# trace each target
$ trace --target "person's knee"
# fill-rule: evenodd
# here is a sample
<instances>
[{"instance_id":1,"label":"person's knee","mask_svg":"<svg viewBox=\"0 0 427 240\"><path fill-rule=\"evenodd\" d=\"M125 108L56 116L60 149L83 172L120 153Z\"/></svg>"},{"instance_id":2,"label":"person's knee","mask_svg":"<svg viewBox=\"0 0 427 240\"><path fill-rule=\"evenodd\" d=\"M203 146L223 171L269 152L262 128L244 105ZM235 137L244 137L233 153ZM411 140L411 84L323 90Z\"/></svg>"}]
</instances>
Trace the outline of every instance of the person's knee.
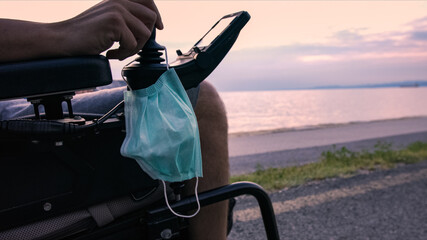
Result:
<instances>
[{"instance_id":1,"label":"person's knee","mask_svg":"<svg viewBox=\"0 0 427 240\"><path fill-rule=\"evenodd\" d=\"M216 127L223 131L228 131L226 112L225 106L216 89L211 83L205 81L200 84L200 90L195 111L199 124L207 124L211 127Z\"/></svg>"},{"instance_id":2,"label":"person's knee","mask_svg":"<svg viewBox=\"0 0 427 240\"><path fill-rule=\"evenodd\" d=\"M201 84L197 105L195 110L199 126L200 139L201 143L203 162L204 180L210 183L205 184L206 190L223 185L228 184L229 174L228 151L228 127L225 106L214 86L206 81Z\"/></svg>"}]
</instances>

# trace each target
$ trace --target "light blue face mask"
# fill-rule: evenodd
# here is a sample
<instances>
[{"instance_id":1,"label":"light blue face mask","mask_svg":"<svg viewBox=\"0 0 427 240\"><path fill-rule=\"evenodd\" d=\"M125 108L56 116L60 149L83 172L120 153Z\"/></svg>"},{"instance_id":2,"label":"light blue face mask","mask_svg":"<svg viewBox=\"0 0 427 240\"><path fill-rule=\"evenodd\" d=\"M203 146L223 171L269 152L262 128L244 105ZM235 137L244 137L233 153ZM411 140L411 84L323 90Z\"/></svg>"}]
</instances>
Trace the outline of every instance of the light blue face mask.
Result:
<instances>
[{"instance_id":1,"label":"light blue face mask","mask_svg":"<svg viewBox=\"0 0 427 240\"><path fill-rule=\"evenodd\" d=\"M136 160L139 165L151 178L162 180L164 187L166 202L168 206L166 191L166 187L164 181L173 182L179 182L197 177L196 189L195 192L197 198L197 189L198 177L202 177L202 161L198 126L195 114L190 101L174 69L169 69L159 77L156 83L144 89L124 91L125 113L126 137L121 147L121 153L122 155ZM191 217L197 214L199 210L191 216L185 216L177 214L169 207L172 212L177 215L183 217Z\"/></svg>"}]
</instances>

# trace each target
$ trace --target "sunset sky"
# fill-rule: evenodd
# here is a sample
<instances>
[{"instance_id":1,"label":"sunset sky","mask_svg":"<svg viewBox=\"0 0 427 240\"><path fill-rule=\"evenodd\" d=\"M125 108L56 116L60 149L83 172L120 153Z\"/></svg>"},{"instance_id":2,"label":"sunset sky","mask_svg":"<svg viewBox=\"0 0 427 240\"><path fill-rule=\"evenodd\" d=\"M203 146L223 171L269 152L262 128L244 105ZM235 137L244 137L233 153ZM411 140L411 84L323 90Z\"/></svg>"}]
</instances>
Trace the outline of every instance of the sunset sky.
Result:
<instances>
[{"instance_id":1,"label":"sunset sky","mask_svg":"<svg viewBox=\"0 0 427 240\"><path fill-rule=\"evenodd\" d=\"M186 52L222 15L242 10L248 11L252 18L241 34L232 50L218 68L209 78L221 91L254 90L266 90L300 88L328 85L346 85L416 80L427 80L427 2L422 1L256 1L157 1L166 28L157 34L158 42L168 47L172 61L176 48ZM63 20L75 16L98 1L52 1L0 1L0 18L15 18L35 21L50 22ZM131 60L127 58L124 62L112 61L112 68L114 77L119 79L121 66Z\"/></svg>"}]
</instances>

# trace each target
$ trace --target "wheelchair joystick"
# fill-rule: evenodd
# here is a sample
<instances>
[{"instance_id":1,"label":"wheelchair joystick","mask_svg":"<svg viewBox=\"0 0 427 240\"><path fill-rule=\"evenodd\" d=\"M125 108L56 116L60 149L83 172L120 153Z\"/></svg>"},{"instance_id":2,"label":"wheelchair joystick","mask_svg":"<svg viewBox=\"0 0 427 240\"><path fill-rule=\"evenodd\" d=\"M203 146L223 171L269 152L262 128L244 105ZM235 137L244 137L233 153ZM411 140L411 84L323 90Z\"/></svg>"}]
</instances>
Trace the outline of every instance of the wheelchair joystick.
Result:
<instances>
[{"instance_id":1,"label":"wheelchair joystick","mask_svg":"<svg viewBox=\"0 0 427 240\"><path fill-rule=\"evenodd\" d=\"M151 36L142 49L138 54L140 56L135 59L135 63L127 66L123 69L124 75L127 79L128 83L133 90L145 88L155 83L158 78L167 70L166 64L161 64L165 59L161 57L164 54L160 51L164 49L162 46L155 41L156 34L156 30L154 29Z\"/></svg>"},{"instance_id":2,"label":"wheelchair joystick","mask_svg":"<svg viewBox=\"0 0 427 240\"><path fill-rule=\"evenodd\" d=\"M139 62L141 64L159 64L165 60L166 59L164 59L160 57L164 54L160 52L160 51L164 49L162 46L155 41L156 33L154 29L150 37L144 46L138 54L141 57L138 57L135 61Z\"/></svg>"}]
</instances>

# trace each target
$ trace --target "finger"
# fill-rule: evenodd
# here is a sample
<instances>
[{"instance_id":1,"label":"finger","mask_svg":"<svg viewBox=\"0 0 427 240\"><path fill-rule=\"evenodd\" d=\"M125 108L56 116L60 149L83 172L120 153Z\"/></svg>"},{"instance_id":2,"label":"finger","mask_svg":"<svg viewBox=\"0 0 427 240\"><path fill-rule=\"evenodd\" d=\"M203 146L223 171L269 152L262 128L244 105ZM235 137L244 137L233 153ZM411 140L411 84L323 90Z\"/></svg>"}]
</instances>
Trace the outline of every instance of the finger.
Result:
<instances>
[{"instance_id":1,"label":"finger","mask_svg":"<svg viewBox=\"0 0 427 240\"><path fill-rule=\"evenodd\" d=\"M138 50L142 49L142 48L151 35L151 32L154 26L154 22L150 25L139 22L141 21L132 15L127 17L126 18L125 20L127 25L131 31L137 43L136 49Z\"/></svg>"},{"instance_id":2,"label":"finger","mask_svg":"<svg viewBox=\"0 0 427 240\"><path fill-rule=\"evenodd\" d=\"M156 18L156 14L150 9L146 7L139 4L129 2L130 5L125 6L121 15L123 18L127 26L132 33L137 43L137 45L135 53L142 48L151 35L151 32L154 27L154 23ZM133 14L129 13L127 9L133 9L133 12L137 12L137 14Z\"/></svg>"},{"instance_id":3,"label":"finger","mask_svg":"<svg viewBox=\"0 0 427 240\"><path fill-rule=\"evenodd\" d=\"M108 51L107 54L107 58L113 59L117 59L122 60L134 54L138 51L137 46L137 42L133 34L130 29L125 26L124 26L120 28L121 30L117 34L117 35L114 40L119 42L120 46L118 49L113 49Z\"/></svg>"},{"instance_id":4,"label":"finger","mask_svg":"<svg viewBox=\"0 0 427 240\"><path fill-rule=\"evenodd\" d=\"M129 0L132 2L144 5L145 6L152 10L156 13L157 17L155 24L156 28L157 28L160 30L162 30L164 27L160 13L158 9L153 0Z\"/></svg>"},{"instance_id":5,"label":"finger","mask_svg":"<svg viewBox=\"0 0 427 240\"><path fill-rule=\"evenodd\" d=\"M129 3L126 5L126 9L132 14L126 15L126 17L127 23L133 27L139 27L143 25L145 25L145 27L149 29L151 36L151 31L153 30L157 18L157 14L151 9L143 5L132 2L127 2Z\"/></svg>"}]
</instances>

